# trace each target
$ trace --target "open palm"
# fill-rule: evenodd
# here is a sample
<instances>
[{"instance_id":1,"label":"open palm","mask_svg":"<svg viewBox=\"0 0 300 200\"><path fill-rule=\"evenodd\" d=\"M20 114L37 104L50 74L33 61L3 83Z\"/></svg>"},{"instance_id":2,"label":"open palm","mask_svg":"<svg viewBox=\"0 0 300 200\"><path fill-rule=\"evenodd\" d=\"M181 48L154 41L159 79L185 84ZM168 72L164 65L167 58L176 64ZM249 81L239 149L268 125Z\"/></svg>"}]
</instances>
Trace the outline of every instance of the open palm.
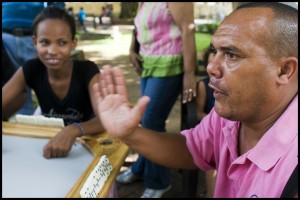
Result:
<instances>
[{"instance_id":1,"label":"open palm","mask_svg":"<svg viewBox=\"0 0 300 200\"><path fill-rule=\"evenodd\" d=\"M129 103L127 89L125 83L124 77L122 71L118 67L112 68L106 65L101 73L100 83L95 84L93 87L95 96L97 104L97 113L101 121L108 133L115 137L124 137L129 135L133 133L138 126L141 120L143 114L149 101L149 97L143 97L138 101L137 105L132 108Z\"/></svg>"}]
</instances>

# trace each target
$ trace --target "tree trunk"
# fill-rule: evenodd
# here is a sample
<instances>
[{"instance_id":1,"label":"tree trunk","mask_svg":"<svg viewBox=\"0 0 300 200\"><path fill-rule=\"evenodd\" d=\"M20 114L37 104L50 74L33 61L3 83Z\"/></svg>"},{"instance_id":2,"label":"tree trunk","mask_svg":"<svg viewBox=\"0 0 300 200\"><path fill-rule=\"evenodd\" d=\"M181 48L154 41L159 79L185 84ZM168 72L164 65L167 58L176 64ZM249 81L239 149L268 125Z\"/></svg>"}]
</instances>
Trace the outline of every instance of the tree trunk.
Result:
<instances>
[{"instance_id":1,"label":"tree trunk","mask_svg":"<svg viewBox=\"0 0 300 200\"><path fill-rule=\"evenodd\" d=\"M138 4L138 2L121 2L121 10L119 18L122 19L134 18L137 12Z\"/></svg>"}]
</instances>

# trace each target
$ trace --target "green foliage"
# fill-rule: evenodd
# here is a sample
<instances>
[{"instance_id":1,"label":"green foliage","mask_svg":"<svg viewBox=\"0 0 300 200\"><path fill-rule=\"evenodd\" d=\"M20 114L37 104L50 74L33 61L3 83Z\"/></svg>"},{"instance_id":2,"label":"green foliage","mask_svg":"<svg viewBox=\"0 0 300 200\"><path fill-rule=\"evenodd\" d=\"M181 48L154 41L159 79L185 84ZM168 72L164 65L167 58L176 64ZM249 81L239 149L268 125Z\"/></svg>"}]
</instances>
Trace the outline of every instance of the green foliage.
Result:
<instances>
[{"instance_id":1,"label":"green foliage","mask_svg":"<svg viewBox=\"0 0 300 200\"><path fill-rule=\"evenodd\" d=\"M198 25L196 29L197 30L199 31L197 32L206 33L213 34L220 24L219 22L214 22L216 23L202 24Z\"/></svg>"},{"instance_id":2,"label":"green foliage","mask_svg":"<svg viewBox=\"0 0 300 200\"><path fill-rule=\"evenodd\" d=\"M207 33L201 33L197 32L195 35L196 48L197 52L203 52L208 48L209 48L211 40L212 35Z\"/></svg>"},{"instance_id":3,"label":"green foliage","mask_svg":"<svg viewBox=\"0 0 300 200\"><path fill-rule=\"evenodd\" d=\"M77 31L75 35L75 39L76 37L78 41L79 40L81 39L81 34Z\"/></svg>"}]
</instances>

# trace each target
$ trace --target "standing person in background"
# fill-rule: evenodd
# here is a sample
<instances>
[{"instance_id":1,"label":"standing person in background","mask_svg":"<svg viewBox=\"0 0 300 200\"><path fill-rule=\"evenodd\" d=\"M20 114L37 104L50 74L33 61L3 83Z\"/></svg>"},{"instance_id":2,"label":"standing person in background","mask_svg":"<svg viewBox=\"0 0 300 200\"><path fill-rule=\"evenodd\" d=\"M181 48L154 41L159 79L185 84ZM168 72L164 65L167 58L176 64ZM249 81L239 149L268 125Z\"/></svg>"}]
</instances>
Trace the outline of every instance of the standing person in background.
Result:
<instances>
[{"instance_id":1,"label":"standing person in background","mask_svg":"<svg viewBox=\"0 0 300 200\"><path fill-rule=\"evenodd\" d=\"M36 94L43 116L50 117L63 118L65 126L53 137L49 141L43 148L43 156L47 158L66 157L70 151L77 137L88 135L97 134L104 131L103 127L95 116L92 98L92 85L99 81L99 71L96 64L88 60L82 61L77 60L73 61L71 57L71 52L77 47L77 39L75 38L76 30L75 20L66 11L58 7L50 6L43 10L35 19L32 26L32 38L39 57L28 61L21 67L17 71L7 83L2 88L2 114L6 112L7 105L18 96L26 86L32 88Z\"/></svg>"},{"instance_id":2,"label":"standing person in background","mask_svg":"<svg viewBox=\"0 0 300 200\"><path fill-rule=\"evenodd\" d=\"M83 7L81 7L79 12L78 14L78 18L80 26L83 30L85 32L87 32L86 25L85 27L86 14L85 9L84 11Z\"/></svg>"},{"instance_id":3,"label":"standing person in background","mask_svg":"<svg viewBox=\"0 0 300 200\"><path fill-rule=\"evenodd\" d=\"M276 2L255 2L245 4L239 7L227 16L213 35L211 41L211 47L215 55L214 60L208 64L207 71L210 77L209 86L214 89L215 105L209 114L194 128L182 131L181 134L162 133L138 126L152 99L146 96L141 97L135 106L131 107L128 97L127 88L122 70L117 67L113 68L105 67L101 76L104 80L94 85L93 89L98 107L97 115L108 132L114 137L120 139L131 148L154 162L167 167L186 169L194 169L199 168L203 170L218 169L214 198L266 198L293 197L298 198L298 57L298 10L282 3ZM294 178L294 184L290 184Z\"/></svg>"},{"instance_id":4,"label":"standing person in background","mask_svg":"<svg viewBox=\"0 0 300 200\"><path fill-rule=\"evenodd\" d=\"M149 96L151 100L141 121L142 127L163 133L166 131L166 121L171 110L182 91L183 97L183 103L190 101L196 94L195 68L196 64L195 29L193 11L193 3L151 2L142 2L134 22L136 27L137 39L140 45L139 54L135 53L135 34L133 34L130 50L130 59L134 67L141 76L140 83L141 96ZM126 171L118 176L117 181L121 183L130 183L140 178L143 178L146 189L142 195L143 198L158 198L171 188L171 182L170 169L155 163L139 155L137 161Z\"/></svg>"},{"instance_id":5,"label":"standing person in background","mask_svg":"<svg viewBox=\"0 0 300 200\"><path fill-rule=\"evenodd\" d=\"M68 14L74 18L76 18L74 16L73 7L69 7L67 10Z\"/></svg>"},{"instance_id":6,"label":"standing person in background","mask_svg":"<svg viewBox=\"0 0 300 200\"><path fill-rule=\"evenodd\" d=\"M106 7L104 6L102 6L102 8L99 18L99 22L101 26L103 24L102 19L102 17L106 17L107 16Z\"/></svg>"},{"instance_id":7,"label":"standing person in background","mask_svg":"<svg viewBox=\"0 0 300 200\"><path fill-rule=\"evenodd\" d=\"M111 4L107 4L106 7L106 16L108 17L112 17L113 7L113 5Z\"/></svg>"},{"instance_id":8,"label":"standing person in background","mask_svg":"<svg viewBox=\"0 0 300 200\"><path fill-rule=\"evenodd\" d=\"M32 38L31 26L35 16L44 8L44 2L2 2L2 65L2 72L2 80L9 80L12 74L18 69L23 66L25 62L37 56L36 50L33 45ZM34 106L32 98L31 89L26 87L24 91L19 97L14 99L19 105L23 105L20 110L16 110L16 108L12 108L8 115L3 117L7 120L8 116L10 116L16 112L19 114L31 115L34 111ZM5 72L11 70L13 73L9 74ZM3 77L3 76L7 75L10 77ZM5 83L2 83L2 88ZM15 103L11 102L12 106Z\"/></svg>"},{"instance_id":9,"label":"standing person in background","mask_svg":"<svg viewBox=\"0 0 300 200\"><path fill-rule=\"evenodd\" d=\"M203 65L205 69L205 73L201 79L197 81L197 86L196 84L197 92L196 98L189 102L185 105L182 105L182 123L181 129L183 130L193 128L198 125L201 120L210 112L214 105L213 89L208 86L210 78L207 72L206 73L207 65L214 59L215 53L211 49L207 49L203 55ZM203 178L205 175L206 183L206 187L200 190L200 195L205 195L205 197L212 197L214 189L215 182L216 172L215 170L210 170L205 172L197 169L198 170L182 170L183 182L183 191L184 195L191 198L197 196L197 184L199 180L198 176Z\"/></svg>"},{"instance_id":10,"label":"standing person in background","mask_svg":"<svg viewBox=\"0 0 300 200\"><path fill-rule=\"evenodd\" d=\"M198 124L211 110L213 108L215 99L214 100L213 93L213 89L209 87L209 83L210 79L209 75L206 72L206 77L197 82L197 95L195 101L196 101L197 109ZM210 170L205 172L206 180L206 197L211 198L213 197L216 179L216 170ZM209 63L214 59L215 53L210 49L209 49L204 53L203 58L203 64L206 70Z\"/></svg>"}]
</instances>

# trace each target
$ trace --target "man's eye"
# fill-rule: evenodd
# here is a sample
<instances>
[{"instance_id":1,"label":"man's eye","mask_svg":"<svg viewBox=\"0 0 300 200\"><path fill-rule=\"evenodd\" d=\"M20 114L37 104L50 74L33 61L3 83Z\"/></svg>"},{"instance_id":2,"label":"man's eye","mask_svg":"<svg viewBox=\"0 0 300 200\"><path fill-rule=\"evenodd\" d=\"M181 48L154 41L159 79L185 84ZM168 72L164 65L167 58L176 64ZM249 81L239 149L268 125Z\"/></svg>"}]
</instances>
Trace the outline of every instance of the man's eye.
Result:
<instances>
[{"instance_id":1,"label":"man's eye","mask_svg":"<svg viewBox=\"0 0 300 200\"><path fill-rule=\"evenodd\" d=\"M227 56L231 59L235 59L236 57L236 55L232 53L227 52Z\"/></svg>"},{"instance_id":2,"label":"man's eye","mask_svg":"<svg viewBox=\"0 0 300 200\"><path fill-rule=\"evenodd\" d=\"M215 55L217 52L215 48L212 47L209 49L209 53L213 53Z\"/></svg>"}]
</instances>

